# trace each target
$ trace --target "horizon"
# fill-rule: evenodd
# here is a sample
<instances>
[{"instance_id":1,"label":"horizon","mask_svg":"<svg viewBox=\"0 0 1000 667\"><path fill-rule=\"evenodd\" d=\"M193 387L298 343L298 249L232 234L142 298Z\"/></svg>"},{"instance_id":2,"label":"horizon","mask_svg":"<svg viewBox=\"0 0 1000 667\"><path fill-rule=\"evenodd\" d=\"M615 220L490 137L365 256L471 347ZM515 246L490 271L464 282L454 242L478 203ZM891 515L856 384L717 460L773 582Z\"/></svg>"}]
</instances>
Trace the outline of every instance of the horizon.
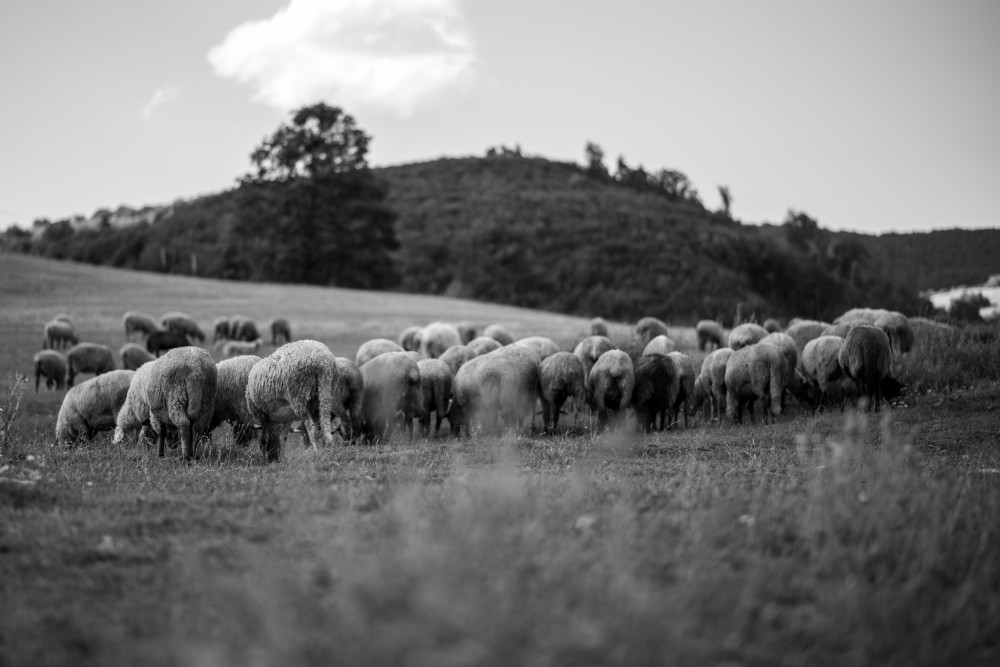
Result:
<instances>
[{"instance_id":1,"label":"horizon","mask_svg":"<svg viewBox=\"0 0 1000 667\"><path fill-rule=\"evenodd\" d=\"M857 0L829 7L774 0L750 6L731 0L609 7L597 2L508 3L501 7L450 0L328 0L221 0L208 7L185 0L170 7L136 8L121 0L109 0L97 6L68 6L53 14L43 3L0 9L0 67L12 104L3 108L5 159L0 167L0 227L84 215L103 208L158 206L228 190L249 167L249 153L290 116L287 111L319 100L344 108L373 139L368 161L375 169L451 157L482 157L490 146L521 146L525 155L583 165L586 142L599 144L612 171L619 155L632 167L679 170L688 176L708 209L717 209L722 184L732 191L732 216L745 224L781 224L788 210L804 211L827 230L877 234L1000 227L990 194L1000 174L1000 90L991 63L1000 62L1000 45L990 31L1000 17L1000 6L981 0L942 4L894 0L870 6Z\"/></svg>"}]
</instances>

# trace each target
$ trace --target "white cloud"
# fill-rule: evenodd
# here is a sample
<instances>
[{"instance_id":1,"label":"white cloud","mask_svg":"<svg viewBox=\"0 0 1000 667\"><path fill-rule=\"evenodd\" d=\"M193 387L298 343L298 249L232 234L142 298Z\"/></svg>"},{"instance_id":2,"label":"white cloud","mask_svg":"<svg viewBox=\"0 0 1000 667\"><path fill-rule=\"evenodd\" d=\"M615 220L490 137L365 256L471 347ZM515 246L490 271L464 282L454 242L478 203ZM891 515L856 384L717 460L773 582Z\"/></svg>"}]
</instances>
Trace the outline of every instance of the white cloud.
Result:
<instances>
[{"instance_id":1,"label":"white cloud","mask_svg":"<svg viewBox=\"0 0 1000 667\"><path fill-rule=\"evenodd\" d=\"M364 105L409 116L415 107L448 90L472 80L475 57L473 44L457 0L293 0L270 19L246 23L233 29L222 42L210 51L207 58L218 75L251 85L257 99L285 111L321 100L349 109Z\"/></svg>"},{"instance_id":2,"label":"white cloud","mask_svg":"<svg viewBox=\"0 0 1000 667\"><path fill-rule=\"evenodd\" d=\"M156 90L149 101L142 110L141 114L144 118L148 119L152 118L157 109L164 105L176 102L180 95L181 89L171 86L165 86Z\"/></svg>"}]
</instances>

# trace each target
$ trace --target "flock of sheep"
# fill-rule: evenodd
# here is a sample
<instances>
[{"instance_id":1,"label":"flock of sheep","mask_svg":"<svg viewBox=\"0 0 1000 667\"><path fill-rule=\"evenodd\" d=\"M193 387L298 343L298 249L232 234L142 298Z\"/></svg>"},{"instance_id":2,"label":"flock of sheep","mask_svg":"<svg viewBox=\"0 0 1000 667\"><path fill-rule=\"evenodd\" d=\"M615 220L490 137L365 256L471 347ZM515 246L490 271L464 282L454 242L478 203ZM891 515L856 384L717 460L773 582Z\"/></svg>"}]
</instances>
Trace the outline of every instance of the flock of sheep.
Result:
<instances>
[{"instance_id":1,"label":"flock of sheep","mask_svg":"<svg viewBox=\"0 0 1000 667\"><path fill-rule=\"evenodd\" d=\"M167 313L159 321L133 310L123 317L127 339L137 332L147 337L145 348L129 341L120 351L123 369L117 370L110 347L81 341L71 318L61 314L45 325L44 349L35 356L36 392L43 377L48 387L70 384L57 418L56 438L66 443L114 428L114 441L155 436L161 457L166 444L179 442L183 458L192 459L197 439L227 422L241 445L258 438L268 460L279 459L283 440L297 421L306 444L331 446L337 438L380 437L400 428L413 437L413 422L418 419L423 436L439 432L447 419L452 435L471 434L477 424L486 432L535 427L536 406L540 403L544 431L555 432L564 407L573 407L574 419L596 417L599 427L619 426L632 411L639 430L666 429L707 407L711 418L739 423L746 407L753 422L755 403L760 402L765 422L779 416L790 394L817 407L830 394L854 391L875 407L902 390L891 374L893 357L909 352L914 342L912 322L898 312L855 308L831 323L795 319L783 332L775 321L739 324L727 334L717 322L705 320L697 324L698 349L707 353L699 370L690 355L677 350L662 320L644 317L633 328L623 351L609 336L609 325L598 317L591 322L591 332L568 351L546 336L516 339L502 325L491 325L478 332L471 326L439 322L406 328L396 340L377 338L362 343L353 360L335 356L325 344L312 340L292 341L288 321L278 318L271 323L272 345L283 344L267 357L256 356L263 342L254 321L246 317L218 318L213 325L213 340L228 358L216 363L209 352L191 344L207 339L195 320L180 312ZM75 376L93 372L94 377L74 387ZM72 345L65 356L54 348Z\"/></svg>"}]
</instances>

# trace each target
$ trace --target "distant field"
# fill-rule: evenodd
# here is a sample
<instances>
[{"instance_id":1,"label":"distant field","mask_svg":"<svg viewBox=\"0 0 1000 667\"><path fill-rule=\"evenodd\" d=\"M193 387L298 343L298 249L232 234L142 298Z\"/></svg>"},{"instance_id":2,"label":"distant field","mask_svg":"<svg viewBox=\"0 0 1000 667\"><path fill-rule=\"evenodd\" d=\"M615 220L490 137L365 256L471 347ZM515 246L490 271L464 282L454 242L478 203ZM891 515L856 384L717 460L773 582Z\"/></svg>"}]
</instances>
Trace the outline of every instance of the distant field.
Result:
<instances>
[{"instance_id":1,"label":"distant field","mask_svg":"<svg viewBox=\"0 0 1000 667\"><path fill-rule=\"evenodd\" d=\"M828 665L1000 664L1000 357L996 327L922 334L915 350L896 366L897 375L919 390L878 415L830 409L817 415L794 402L774 426L697 425L642 437L630 431L596 434L585 428L547 438L529 434L344 446L312 452L291 441L276 465L220 436L192 466L134 445L115 447L107 435L75 448L53 447L52 429L62 394L12 387L14 373L29 373L44 322L60 311L72 314L85 338L118 347L125 341L120 316L128 309L189 312L207 327L216 315L245 314L264 324L277 315L290 319L295 338L314 337L349 358L366 338L395 335L407 325L435 320L505 323L516 335L546 334L568 347L587 332L586 320L487 304L410 295L187 279L0 255L0 407L13 426L0 440L0 665L582 665L693 664ZM676 330L684 350L694 346L690 331Z\"/></svg>"}]
</instances>

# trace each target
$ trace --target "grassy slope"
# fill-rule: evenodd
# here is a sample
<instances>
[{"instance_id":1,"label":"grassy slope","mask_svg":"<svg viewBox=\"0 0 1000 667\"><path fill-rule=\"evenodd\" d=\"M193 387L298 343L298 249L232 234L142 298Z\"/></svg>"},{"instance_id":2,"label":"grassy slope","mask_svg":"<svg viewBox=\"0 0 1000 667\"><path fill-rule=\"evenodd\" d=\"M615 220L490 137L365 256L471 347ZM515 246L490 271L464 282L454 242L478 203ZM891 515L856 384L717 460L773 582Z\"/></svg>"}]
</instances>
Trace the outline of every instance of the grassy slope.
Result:
<instances>
[{"instance_id":1,"label":"grassy slope","mask_svg":"<svg viewBox=\"0 0 1000 667\"><path fill-rule=\"evenodd\" d=\"M140 449L113 447L106 437L73 450L49 447L56 393L28 394L11 442L0 451L0 476L34 483L0 482L0 665L41 664L770 664L995 664L1000 655L1000 482L998 387L996 381L953 393L917 395L881 418L833 412L814 417L794 411L773 427L696 427L639 439L626 434L402 442L310 452L290 445L281 464L262 465L259 455L219 442L191 467ZM347 355L358 336L390 334L413 319L488 319L542 333L582 326L579 321L539 313L420 297L186 280L1 256L0 261L0 364L5 382L35 351L42 321L65 309L96 339L118 344L121 311L136 306L157 313L176 307L207 321L218 312L289 316L300 336L313 335Z\"/></svg>"}]
</instances>

